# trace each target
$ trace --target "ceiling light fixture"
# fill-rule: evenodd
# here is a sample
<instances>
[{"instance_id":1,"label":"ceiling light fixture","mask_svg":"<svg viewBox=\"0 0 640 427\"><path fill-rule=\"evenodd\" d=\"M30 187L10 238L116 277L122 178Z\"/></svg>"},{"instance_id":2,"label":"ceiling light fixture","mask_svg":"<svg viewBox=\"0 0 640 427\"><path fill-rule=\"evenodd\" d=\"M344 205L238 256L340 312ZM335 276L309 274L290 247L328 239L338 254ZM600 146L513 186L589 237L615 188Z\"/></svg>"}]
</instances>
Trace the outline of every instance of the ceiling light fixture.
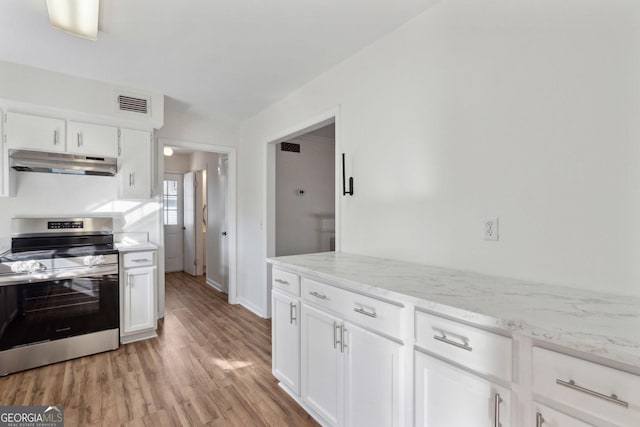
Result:
<instances>
[{"instance_id":1,"label":"ceiling light fixture","mask_svg":"<svg viewBox=\"0 0 640 427\"><path fill-rule=\"evenodd\" d=\"M99 9L99 0L46 0L50 22L53 27L76 36L94 41L97 40Z\"/></svg>"},{"instance_id":2,"label":"ceiling light fixture","mask_svg":"<svg viewBox=\"0 0 640 427\"><path fill-rule=\"evenodd\" d=\"M172 156L174 152L172 148L170 147L164 147L163 152L165 156Z\"/></svg>"}]
</instances>

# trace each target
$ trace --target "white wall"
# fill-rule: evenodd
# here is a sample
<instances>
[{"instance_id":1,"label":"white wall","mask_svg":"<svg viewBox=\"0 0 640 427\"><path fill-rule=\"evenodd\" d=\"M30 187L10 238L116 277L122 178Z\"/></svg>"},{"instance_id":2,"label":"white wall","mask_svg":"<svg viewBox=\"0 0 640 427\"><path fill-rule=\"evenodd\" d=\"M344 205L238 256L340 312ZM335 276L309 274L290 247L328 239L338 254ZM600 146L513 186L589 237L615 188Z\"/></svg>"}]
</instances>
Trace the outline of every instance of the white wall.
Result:
<instances>
[{"instance_id":1,"label":"white wall","mask_svg":"<svg viewBox=\"0 0 640 427\"><path fill-rule=\"evenodd\" d=\"M287 141L300 144L300 153L281 151L279 143L276 148L276 252L277 256L318 252L322 251L321 217L333 217L335 210L335 184L334 161L335 147L331 140L301 136ZM297 189L303 189L305 193L302 197L297 194Z\"/></svg>"},{"instance_id":2,"label":"white wall","mask_svg":"<svg viewBox=\"0 0 640 427\"><path fill-rule=\"evenodd\" d=\"M12 63L0 61L0 98L7 101L45 108L75 111L96 122L96 118L107 120L117 120L121 123L128 123L132 126L148 129L161 127L164 121L164 95L88 79ZM150 116L146 116L135 113L118 111L117 96L121 93L132 96L137 96L150 99Z\"/></svg>"},{"instance_id":3,"label":"white wall","mask_svg":"<svg viewBox=\"0 0 640 427\"><path fill-rule=\"evenodd\" d=\"M635 1L567 0L448 0L442 2L243 124L239 154L239 283L241 295L264 309L266 301L264 198L266 143L322 112L340 106L338 141L350 160L355 182L355 196L340 198L342 250L609 292L640 295L640 143L640 3ZM494 216L500 217L500 242L482 241L481 220Z\"/></svg>"},{"instance_id":4,"label":"white wall","mask_svg":"<svg viewBox=\"0 0 640 427\"><path fill-rule=\"evenodd\" d=\"M175 153L171 156L164 156L164 171L168 173L185 173L191 171L191 154L185 154Z\"/></svg>"}]
</instances>

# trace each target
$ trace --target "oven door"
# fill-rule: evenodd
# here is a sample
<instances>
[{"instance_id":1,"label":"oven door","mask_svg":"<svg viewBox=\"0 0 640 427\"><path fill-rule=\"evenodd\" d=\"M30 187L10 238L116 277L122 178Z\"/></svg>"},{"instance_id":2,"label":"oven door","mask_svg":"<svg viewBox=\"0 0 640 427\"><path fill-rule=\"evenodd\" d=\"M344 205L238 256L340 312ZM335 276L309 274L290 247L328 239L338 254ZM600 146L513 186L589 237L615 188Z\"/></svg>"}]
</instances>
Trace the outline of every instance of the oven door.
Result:
<instances>
[{"instance_id":1,"label":"oven door","mask_svg":"<svg viewBox=\"0 0 640 427\"><path fill-rule=\"evenodd\" d=\"M119 328L119 286L117 273L96 276L58 279L48 281L0 286L0 351L34 343L55 340L88 333Z\"/></svg>"}]
</instances>

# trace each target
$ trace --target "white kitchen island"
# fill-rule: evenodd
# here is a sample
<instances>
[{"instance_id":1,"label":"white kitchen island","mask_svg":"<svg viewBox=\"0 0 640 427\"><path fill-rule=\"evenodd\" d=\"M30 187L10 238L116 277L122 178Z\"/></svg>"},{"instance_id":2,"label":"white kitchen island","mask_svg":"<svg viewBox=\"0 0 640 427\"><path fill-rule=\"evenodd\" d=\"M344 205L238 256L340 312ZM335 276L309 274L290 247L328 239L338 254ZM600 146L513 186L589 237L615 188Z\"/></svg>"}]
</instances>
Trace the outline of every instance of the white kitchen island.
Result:
<instances>
[{"instance_id":1,"label":"white kitchen island","mask_svg":"<svg viewBox=\"0 0 640 427\"><path fill-rule=\"evenodd\" d=\"M323 424L336 425L373 425L526 426L640 425L640 298L605 294L359 255L333 252L272 258L268 261L273 264L274 350L274 373L286 390ZM298 341L300 348L292 350L299 359L297 377L290 358L281 354ZM286 359L288 369L276 364ZM287 341L287 346L278 346L279 341Z\"/></svg>"}]
</instances>

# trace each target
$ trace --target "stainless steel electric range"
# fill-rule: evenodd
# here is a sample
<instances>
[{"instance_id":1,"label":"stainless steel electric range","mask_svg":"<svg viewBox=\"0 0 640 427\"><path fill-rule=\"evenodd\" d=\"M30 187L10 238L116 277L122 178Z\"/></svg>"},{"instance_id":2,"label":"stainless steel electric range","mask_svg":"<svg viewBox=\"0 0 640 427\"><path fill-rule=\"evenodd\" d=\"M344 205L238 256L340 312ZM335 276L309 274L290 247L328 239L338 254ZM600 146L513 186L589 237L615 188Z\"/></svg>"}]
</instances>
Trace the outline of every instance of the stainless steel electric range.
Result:
<instances>
[{"instance_id":1,"label":"stainless steel electric range","mask_svg":"<svg viewBox=\"0 0 640 427\"><path fill-rule=\"evenodd\" d=\"M113 220L109 218L13 218L12 224L11 250L0 255L0 375L5 375L22 370L118 348L119 344L119 295L118 254L113 242Z\"/></svg>"}]
</instances>

